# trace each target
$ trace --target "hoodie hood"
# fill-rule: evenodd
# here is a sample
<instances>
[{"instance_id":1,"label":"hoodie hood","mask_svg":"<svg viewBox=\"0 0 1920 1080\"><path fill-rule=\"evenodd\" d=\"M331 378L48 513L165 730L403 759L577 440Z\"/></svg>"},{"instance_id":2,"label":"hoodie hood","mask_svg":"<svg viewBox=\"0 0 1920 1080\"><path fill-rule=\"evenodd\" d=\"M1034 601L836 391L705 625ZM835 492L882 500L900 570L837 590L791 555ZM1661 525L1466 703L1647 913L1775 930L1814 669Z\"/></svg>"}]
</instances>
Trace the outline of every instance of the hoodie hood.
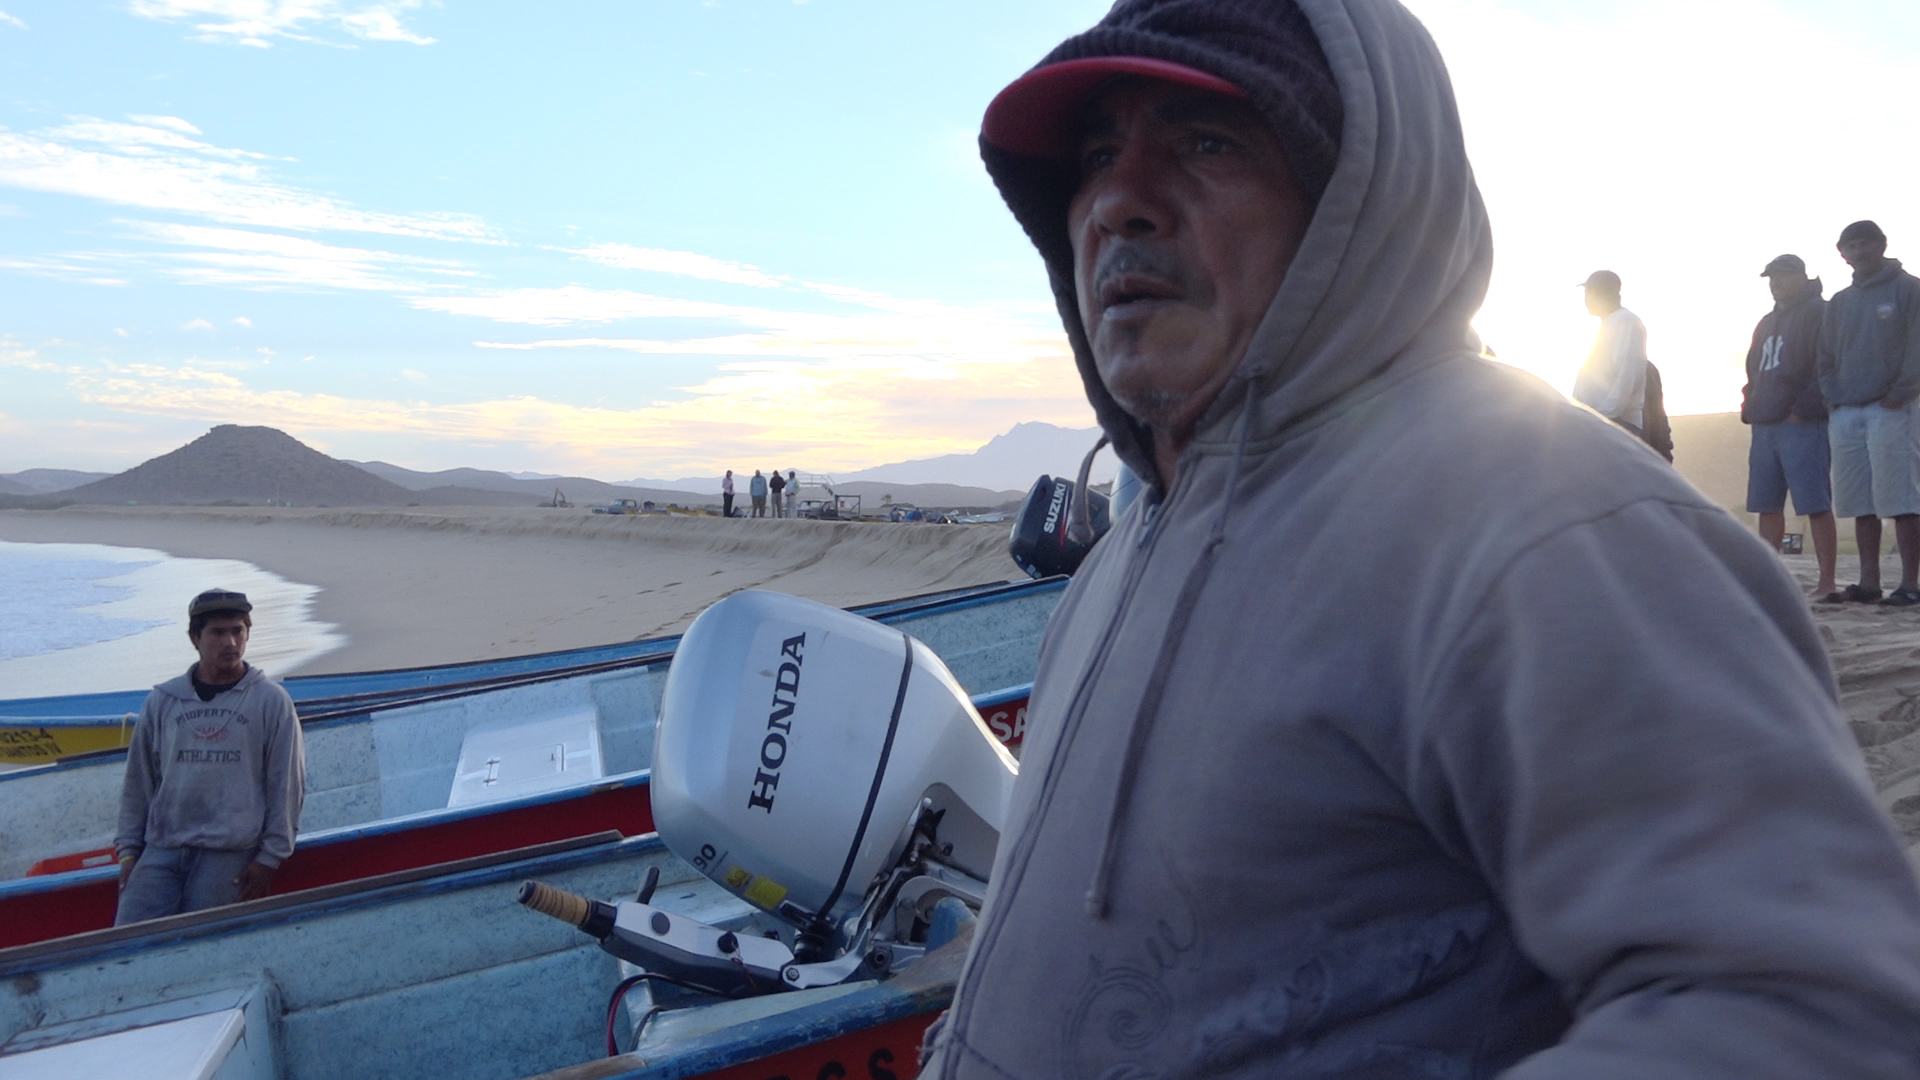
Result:
<instances>
[{"instance_id":1,"label":"hoodie hood","mask_svg":"<svg viewBox=\"0 0 1920 1080\"><path fill-rule=\"evenodd\" d=\"M1121 0L1095 28L1064 43L1036 67L1087 57L1122 55L1171 60L1240 86L1279 133L1309 193L1319 193L1317 210L1286 276L1232 378L1197 425L1192 452L1256 451L1384 374L1404 374L1478 346L1469 325L1485 294L1493 260L1490 227L1467 158L1451 85L1440 55L1425 29L1396 0ZM1141 477L1157 478L1147 429L1122 410L1099 379L1078 310L1065 210L1078 180L1070 163L1013 154L982 142L986 167L1042 256L1090 403L1120 457ZM1316 39L1338 93L1336 150L1330 174L1315 175L1311 162L1321 158L1314 118L1329 115L1326 103L1298 99L1318 93L1297 50L1283 47L1305 28Z\"/></svg>"}]
</instances>

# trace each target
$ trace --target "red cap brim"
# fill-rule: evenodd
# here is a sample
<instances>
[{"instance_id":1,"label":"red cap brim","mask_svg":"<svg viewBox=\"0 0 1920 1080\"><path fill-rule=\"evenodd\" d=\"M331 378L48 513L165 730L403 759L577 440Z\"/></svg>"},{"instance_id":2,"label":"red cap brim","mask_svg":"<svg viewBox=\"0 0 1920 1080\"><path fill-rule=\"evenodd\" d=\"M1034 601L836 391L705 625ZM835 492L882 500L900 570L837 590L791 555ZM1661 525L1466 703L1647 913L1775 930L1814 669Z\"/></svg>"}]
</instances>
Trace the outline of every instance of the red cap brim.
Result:
<instances>
[{"instance_id":1,"label":"red cap brim","mask_svg":"<svg viewBox=\"0 0 1920 1080\"><path fill-rule=\"evenodd\" d=\"M1170 61L1134 56L1111 56L1069 60L1032 70L1003 89L988 107L982 125L982 139L997 148L1031 157L1057 157L1067 154L1069 130L1090 94L1113 78L1122 75L1138 75L1241 98L1246 93L1232 83L1211 74Z\"/></svg>"}]
</instances>

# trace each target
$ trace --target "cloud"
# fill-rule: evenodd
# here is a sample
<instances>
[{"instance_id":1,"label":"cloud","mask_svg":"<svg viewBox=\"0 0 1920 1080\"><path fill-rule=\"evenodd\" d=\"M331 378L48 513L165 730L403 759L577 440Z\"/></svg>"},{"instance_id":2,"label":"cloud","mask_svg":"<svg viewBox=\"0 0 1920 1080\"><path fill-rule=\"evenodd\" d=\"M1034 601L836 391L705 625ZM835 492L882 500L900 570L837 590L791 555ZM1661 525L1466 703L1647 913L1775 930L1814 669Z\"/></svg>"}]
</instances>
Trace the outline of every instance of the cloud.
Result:
<instances>
[{"instance_id":1,"label":"cloud","mask_svg":"<svg viewBox=\"0 0 1920 1080\"><path fill-rule=\"evenodd\" d=\"M375 434L458 444L518 445L529 455L604 474L714 472L745 457L789 460L809 470L852 469L890 461L969 450L1015 421L1039 419L1076 427L1091 423L1077 377L1056 334L1051 346L1029 326L1033 341L1025 348L999 350L990 364L940 356L860 355L818 359L756 359L723 365L717 374L659 400L605 409L527 397L471 401L394 400L252 388L241 373L209 371L203 362L180 368L120 366L71 378L68 384L81 402L133 414L224 423L237 416L299 433Z\"/></svg>"},{"instance_id":2,"label":"cloud","mask_svg":"<svg viewBox=\"0 0 1920 1080\"><path fill-rule=\"evenodd\" d=\"M10 26L22 30L28 29L27 24L22 20L4 11L0 11L0 25Z\"/></svg>"},{"instance_id":3,"label":"cloud","mask_svg":"<svg viewBox=\"0 0 1920 1080\"><path fill-rule=\"evenodd\" d=\"M607 266L688 276L700 279L762 287L778 287L787 279L767 274L752 266L721 260L691 252L641 248L615 243L603 243L580 249L563 249Z\"/></svg>"},{"instance_id":4,"label":"cloud","mask_svg":"<svg viewBox=\"0 0 1920 1080\"><path fill-rule=\"evenodd\" d=\"M125 286L129 282L123 278L111 275L110 268L104 270L102 264L117 262L118 257L110 254L77 252L58 256L33 256L0 260L0 269L14 270L65 281L106 286Z\"/></svg>"},{"instance_id":5,"label":"cloud","mask_svg":"<svg viewBox=\"0 0 1920 1080\"><path fill-rule=\"evenodd\" d=\"M121 222L142 238L189 250L162 253L155 256L125 255L124 259L142 263L159 261L169 275L190 284L275 290L323 288L404 292L433 287L435 278L471 276L459 263L371 249L332 245L301 237L239 229L132 221Z\"/></svg>"},{"instance_id":6,"label":"cloud","mask_svg":"<svg viewBox=\"0 0 1920 1080\"><path fill-rule=\"evenodd\" d=\"M195 318L184 324L179 329L187 331L196 330L210 330L214 328L212 323L204 319L199 318Z\"/></svg>"},{"instance_id":7,"label":"cloud","mask_svg":"<svg viewBox=\"0 0 1920 1080\"><path fill-rule=\"evenodd\" d=\"M129 114L129 119L143 125L165 128L187 135L197 135L202 134L201 130L181 118L161 115L141 114Z\"/></svg>"},{"instance_id":8,"label":"cloud","mask_svg":"<svg viewBox=\"0 0 1920 1080\"><path fill-rule=\"evenodd\" d=\"M127 338L131 335L123 328L114 328L113 333L117 336L123 338Z\"/></svg>"},{"instance_id":9,"label":"cloud","mask_svg":"<svg viewBox=\"0 0 1920 1080\"><path fill-rule=\"evenodd\" d=\"M0 367L12 367L48 373L61 373L69 370L41 358L37 350L23 346L10 338L0 340Z\"/></svg>"},{"instance_id":10,"label":"cloud","mask_svg":"<svg viewBox=\"0 0 1920 1080\"><path fill-rule=\"evenodd\" d=\"M387 0L353 3L336 0L133 0L129 9L136 15L163 21L209 20L194 23L196 40L269 48L276 38L310 42L325 41L314 34L329 29L360 40L425 45L435 41L407 28L402 16L421 7L421 0Z\"/></svg>"},{"instance_id":11,"label":"cloud","mask_svg":"<svg viewBox=\"0 0 1920 1080\"><path fill-rule=\"evenodd\" d=\"M418 309L485 318L499 322L541 326L562 326L583 323L601 323L644 318L731 318L755 310L711 302L676 299L618 290L594 290L576 285L556 288L529 288L456 296L410 296L407 301Z\"/></svg>"},{"instance_id":12,"label":"cloud","mask_svg":"<svg viewBox=\"0 0 1920 1080\"><path fill-rule=\"evenodd\" d=\"M250 328L254 325L251 320L243 316L238 316L230 320L232 324L246 328Z\"/></svg>"},{"instance_id":13,"label":"cloud","mask_svg":"<svg viewBox=\"0 0 1920 1080\"><path fill-rule=\"evenodd\" d=\"M180 213L230 224L304 231L333 230L453 240L492 241L496 237L477 217L453 214L397 214L363 211L343 201L276 181L267 174L268 155L217 146L189 137L198 130L179 118L142 116L125 123L81 116L62 126L27 134L0 129L0 186L89 198L126 206Z\"/></svg>"}]
</instances>

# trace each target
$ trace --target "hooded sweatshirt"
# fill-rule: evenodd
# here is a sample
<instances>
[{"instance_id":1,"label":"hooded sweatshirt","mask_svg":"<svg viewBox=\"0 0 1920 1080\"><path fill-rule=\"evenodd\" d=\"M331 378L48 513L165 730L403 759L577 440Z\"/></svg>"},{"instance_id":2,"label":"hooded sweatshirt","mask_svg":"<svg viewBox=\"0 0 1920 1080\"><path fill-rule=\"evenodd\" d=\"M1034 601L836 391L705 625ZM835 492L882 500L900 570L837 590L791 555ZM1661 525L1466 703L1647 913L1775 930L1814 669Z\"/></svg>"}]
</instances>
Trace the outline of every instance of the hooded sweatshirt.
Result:
<instances>
[{"instance_id":1,"label":"hooded sweatshirt","mask_svg":"<svg viewBox=\"0 0 1920 1080\"><path fill-rule=\"evenodd\" d=\"M304 795L304 751L301 731L291 699L283 687L267 678L258 667L251 666L234 687L201 702L192 682L192 671L154 687L148 697L130 743L115 848L120 855L140 853L147 845L253 851L256 862L277 868L292 852Z\"/></svg>"},{"instance_id":2,"label":"hooded sweatshirt","mask_svg":"<svg viewBox=\"0 0 1920 1080\"><path fill-rule=\"evenodd\" d=\"M1424 28L1393 0L1298 0L1336 77L1345 109L1338 161L1297 255L1232 380L1203 417L1172 481L1133 504L1074 578L1042 645L1025 750L971 954L924 1075L950 1077L1746 1078L1920 1076L1920 891L1868 783L1801 594L1766 547L1626 433L1516 370L1482 359L1468 329L1491 272L1491 242L1443 64ZM1248 33L1216 33L1223 21L1274 18L1291 6L1270 0L1128 2L1051 57L1131 52L1244 78ZM1092 406L1132 470L1154 478L1149 437L1100 386L1073 301L1071 265L1040 244ZM1035 240L1062 233L1044 165L987 148L988 167Z\"/></svg>"},{"instance_id":3,"label":"hooded sweatshirt","mask_svg":"<svg viewBox=\"0 0 1920 1080\"><path fill-rule=\"evenodd\" d=\"M1757 325L1746 361L1747 383L1743 390L1742 421L1751 424L1772 424L1794 417L1804 421L1823 421L1829 415L1816 372L1816 353L1826 307L1820 279L1812 279L1798 295L1778 304Z\"/></svg>"},{"instance_id":4,"label":"hooded sweatshirt","mask_svg":"<svg viewBox=\"0 0 1920 1080\"><path fill-rule=\"evenodd\" d=\"M1899 260L1888 259L1878 271L1863 278L1856 273L1853 284L1834 295L1827 308L1819 345L1818 364L1820 385L1830 406L1861 406L1890 399L1904 404L1920 396L1920 280L1905 272Z\"/></svg>"}]
</instances>

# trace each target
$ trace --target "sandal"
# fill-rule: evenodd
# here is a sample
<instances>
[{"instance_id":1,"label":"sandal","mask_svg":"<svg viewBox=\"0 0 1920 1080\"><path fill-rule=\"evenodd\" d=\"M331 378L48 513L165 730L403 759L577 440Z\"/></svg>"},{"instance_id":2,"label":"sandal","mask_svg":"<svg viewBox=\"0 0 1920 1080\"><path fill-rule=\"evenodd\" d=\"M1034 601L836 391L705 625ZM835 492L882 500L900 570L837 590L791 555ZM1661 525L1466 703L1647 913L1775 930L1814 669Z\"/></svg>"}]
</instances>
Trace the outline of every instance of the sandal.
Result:
<instances>
[{"instance_id":1,"label":"sandal","mask_svg":"<svg viewBox=\"0 0 1920 1080\"><path fill-rule=\"evenodd\" d=\"M1825 604L1836 604L1852 602L1867 603L1881 600L1883 593L1879 588L1867 588L1857 584L1850 584L1843 589L1829 594L1817 602Z\"/></svg>"},{"instance_id":2,"label":"sandal","mask_svg":"<svg viewBox=\"0 0 1920 1080\"><path fill-rule=\"evenodd\" d=\"M1920 589L1899 589L1879 602L1879 606L1902 607L1920 605Z\"/></svg>"}]
</instances>

